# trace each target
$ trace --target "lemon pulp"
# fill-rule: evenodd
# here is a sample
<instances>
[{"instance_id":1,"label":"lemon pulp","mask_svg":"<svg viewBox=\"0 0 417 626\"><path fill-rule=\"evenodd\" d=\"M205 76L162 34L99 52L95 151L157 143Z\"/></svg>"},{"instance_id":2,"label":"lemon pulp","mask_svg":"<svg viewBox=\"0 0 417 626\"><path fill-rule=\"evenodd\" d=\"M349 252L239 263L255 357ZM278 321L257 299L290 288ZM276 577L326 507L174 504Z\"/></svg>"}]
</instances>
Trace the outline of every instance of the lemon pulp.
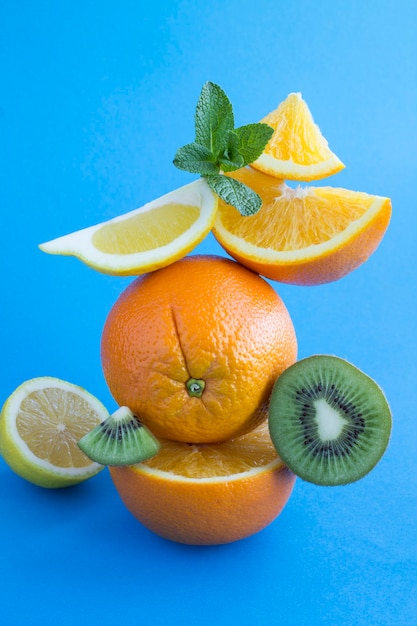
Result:
<instances>
[{"instance_id":1,"label":"lemon pulp","mask_svg":"<svg viewBox=\"0 0 417 626\"><path fill-rule=\"evenodd\" d=\"M92 239L93 245L102 252L113 254L131 254L153 250L156 247L161 247L172 242L189 229L197 220L201 210L195 206L170 203L156 208L151 211L137 214L122 221L104 225L95 232Z\"/></svg>"}]
</instances>

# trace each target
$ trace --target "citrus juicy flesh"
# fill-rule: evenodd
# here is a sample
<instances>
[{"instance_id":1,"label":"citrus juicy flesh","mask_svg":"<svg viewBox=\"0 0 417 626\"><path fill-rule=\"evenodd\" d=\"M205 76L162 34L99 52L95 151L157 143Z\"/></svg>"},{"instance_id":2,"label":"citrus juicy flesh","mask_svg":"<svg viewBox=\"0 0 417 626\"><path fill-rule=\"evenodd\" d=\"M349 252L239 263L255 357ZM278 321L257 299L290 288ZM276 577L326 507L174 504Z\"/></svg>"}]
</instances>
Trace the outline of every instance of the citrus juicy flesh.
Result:
<instances>
[{"instance_id":1,"label":"citrus juicy flesh","mask_svg":"<svg viewBox=\"0 0 417 626\"><path fill-rule=\"evenodd\" d=\"M59 379L47 376L28 380L20 385L6 400L0 413L0 451L5 461L14 472L28 481L41 487L52 488L66 487L83 481L95 475L102 470L104 466L90 460L77 446L77 441L102 421L108 417L108 411L98 399L81 387Z\"/></svg>"},{"instance_id":2,"label":"citrus juicy flesh","mask_svg":"<svg viewBox=\"0 0 417 626\"><path fill-rule=\"evenodd\" d=\"M361 192L331 187L304 187L290 188L284 181L250 168L244 168L229 175L255 189L262 198L263 203L259 212L252 216L244 217L232 206L220 201L213 229L215 237L227 252L242 264L265 277L285 283L304 285L316 285L338 280L364 263L378 247L389 224L392 209L390 199Z\"/></svg>"},{"instance_id":3,"label":"citrus juicy flesh","mask_svg":"<svg viewBox=\"0 0 417 626\"><path fill-rule=\"evenodd\" d=\"M265 209L252 216L243 218L237 211L224 211L221 218L223 225L228 231L260 248L271 248L277 251L292 251L299 250L331 240L337 234L343 231L354 221L360 218L372 205L374 198L368 194L329 187L303 187L291 188L284 183L262 185L262 178L254 182L253 187L262 196Z\"/></svg>"},{"instance_id":4,"label":"citrus juicy flesh","mask_svg":"<svg viewBox=\"0 0 417 626\"><path fill-rule=\"evenodd\" d=\"M283 466L270 440L265 422L255 430L244 436L217 444L189 444L168 440L161 440L161 448L158 454L142 464L146 467L169 473L182 478L200 479L222 477L236 477L243 472L247 472L258 468L262 468L273 462L276 466Z\"/></svg>"},{"instance_id":5,"label":"citrus juicy flesh","mask_svg":"<svg viewBox=\"0 0 417 626\"><path fill-rule=\"evenodd\" d=\"M56 388L46 388L41 390L33 392L22 401L16 417L16 428L21 439L25 442L29 449L37 458L48 462L53 466L65 468L81 468L91 465L91 460L77 447L77 441L89 430L97 426L97 414L84 399L74 393L69 392L63 394Z\"/></svg>"},{"instance_id":6,"label":"citrus juicy flesh","mask_svg":"<svg viewBox=\"0 0 417 626\"><path fill-rule=\"evenodd\" d=\"M308 181L325 177L336 173L345 167L340 160L330 149L319 127L314 121L310 111L300 93L292 93L273 111L260 120L273 128L274 132L263 153L252 165L255 168L275 176L291 180Z\"/></svg>"},{"instance_id":7,"label":"citrus juicy flesh","mask_svg":"<svg viewBox=\"0 0 417 626\"><path fill-rule=\"evenodd\" d=\"M169 203L142 214L137 214L122 221L104 225L95 232L92 238L93 245L100 251L111 254L131 254L152 250L156 247L168 245L189 229L196 221L200 214L200 210L197 206Z\"/></svg>"},{"instance_id":8,"label":"citrus juicy flesh","mask_svg":"<svg viewBox=\"0 0 417 626\"><path fill-rule=\"evenodd\" d=\"M275 110L264 117L262 121L274 128L274 134L270 140L266 151L278 159L287 160L291 159L300 164L318 163L326 159L332 154L319 128L314 122L308 106L299 93L292 93Z\"/></svg>"}]
</instances>

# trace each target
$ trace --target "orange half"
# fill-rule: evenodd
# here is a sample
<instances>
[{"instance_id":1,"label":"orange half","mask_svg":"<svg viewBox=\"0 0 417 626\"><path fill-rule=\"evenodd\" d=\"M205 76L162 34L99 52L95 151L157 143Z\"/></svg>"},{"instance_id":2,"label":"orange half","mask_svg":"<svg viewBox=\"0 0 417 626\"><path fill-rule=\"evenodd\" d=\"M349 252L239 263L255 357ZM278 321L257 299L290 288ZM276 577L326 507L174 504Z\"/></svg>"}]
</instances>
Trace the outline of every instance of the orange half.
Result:
<instances>
[{"instance_id":1,"label":"orange half","mask_svg":"<svg viewBox=\"0 0 417 626\"><path fill-rule=\"evenodd\" d=\"M213 229L214 235L225 250L242 264L265 277L281 282L302 285L316 285L337 280L349 273L366 261L379 245L389 224L391 213L391 202L388 198L340 188L311 186L291 188L283 181L246 167L230 175L253 188L261 196L263 203L261 210L253 216L243 216L232 206L220 201Z\"/></svg>"},{"instance_id":2,"label":"orange half","mask_svg":"<svg viewBox=\"0 0 417 626\"><path fill-rule=\"evenodd\" d=\"M121 498L128 509L143 525L162 537L181 543L206 545L227 543L245 538L263 529L277 517L287 503L295 483L295 476L287 468L277 454L270 439L267 423L265 423L247 435L218 444L191 444L162 440L160 452L153 458L133 466L110 467L111 476Z\"/></svg>"}]
</instances>

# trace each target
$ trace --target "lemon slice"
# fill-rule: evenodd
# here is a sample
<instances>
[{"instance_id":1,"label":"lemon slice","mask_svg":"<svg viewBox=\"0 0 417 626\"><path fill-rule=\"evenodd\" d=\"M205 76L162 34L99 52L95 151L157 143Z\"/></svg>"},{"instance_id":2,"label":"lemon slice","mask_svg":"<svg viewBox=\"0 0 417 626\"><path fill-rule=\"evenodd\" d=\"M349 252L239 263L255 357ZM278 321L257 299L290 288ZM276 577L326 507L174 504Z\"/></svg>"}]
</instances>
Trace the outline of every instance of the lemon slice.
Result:
<instances>
[{"instance_id":1,"label":"lemon slice","mask_svg":"<svg viewBox=\"0 0 417 626\"><path fill-rule=\"evenodd\" d=\"M73 255L95 269L107 274L118 275L136 275L155 270L170 264L188 254L210 231L214 222L217 206L217 197L210 189L205 180L199 179L150 202L139 208L105 222L63 236L40 245L41 250L50 254Z\"/></svg>"},{"instance_id":2,"label":"lemon slice","mask_svg":"<svg viewBox=\"0 0 417 626\"><path fill-rule=\"evenodd\" d=\"M108 417L108 411L95 397L80 387L53 377L40 377L26 381L11 394L4 404L0 418L0 451L7 464L21 477L39 486L51 488L64 487L79 483L95 475L102 470L103 466L90 460L77 446L77 441L93 428Z\"/></svg>"},{"instance_id":3,"label":"lemon slice","mask_svg":"<svg viewBox=\"0 0 417 626\"><path fill-rule=\"evenodd\" d=\"M319 127L314 121L308 106L300 93L291 93L277 108L261 120L273 128L274 132L263 153L256 161L251 164L254 168L278 178L290 180L309 181L323 178L336 173L343 169L344 165L337 156L330 149Z\"/></svg>"}]
</instances>

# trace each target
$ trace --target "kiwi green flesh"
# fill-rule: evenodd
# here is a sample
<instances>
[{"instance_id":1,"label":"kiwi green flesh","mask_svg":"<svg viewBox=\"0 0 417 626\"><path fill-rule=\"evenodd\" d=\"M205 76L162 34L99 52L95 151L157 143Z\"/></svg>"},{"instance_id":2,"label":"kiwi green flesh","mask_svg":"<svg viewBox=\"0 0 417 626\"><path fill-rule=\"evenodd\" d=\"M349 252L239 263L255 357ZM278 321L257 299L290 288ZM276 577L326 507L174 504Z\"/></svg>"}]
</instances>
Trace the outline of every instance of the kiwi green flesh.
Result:
<instances>
[{"instance_id":1,"label":"kiwi green flesh","mask_svg":"<svg viewBox=\"0 0 417 626\"><path fill-rule=\"evenodd\" d=\"M103 465L116 466L132 465L153 457L160 450L160 444L148 428L139 421L127 407L121 407L78 441L79 448L92 460Z\"/></svg>"},{"instance_id":2,"label":"kiwi green flesh","mask_svg":"<svg viewBox=\"0 0 417 626\"><path fill-rule=\"evenodd\" d=\"M320 485L340 485L357 481L371 471L382 457L389 443L392 422L390 408L383 392L374 380L350 363L338 357L329 355L316 355L299 361L285 370L275 383L270 400L269 417L269 428L272 441L279 455L293 473L306 481Z\"/></svg>"}]
</instances>

